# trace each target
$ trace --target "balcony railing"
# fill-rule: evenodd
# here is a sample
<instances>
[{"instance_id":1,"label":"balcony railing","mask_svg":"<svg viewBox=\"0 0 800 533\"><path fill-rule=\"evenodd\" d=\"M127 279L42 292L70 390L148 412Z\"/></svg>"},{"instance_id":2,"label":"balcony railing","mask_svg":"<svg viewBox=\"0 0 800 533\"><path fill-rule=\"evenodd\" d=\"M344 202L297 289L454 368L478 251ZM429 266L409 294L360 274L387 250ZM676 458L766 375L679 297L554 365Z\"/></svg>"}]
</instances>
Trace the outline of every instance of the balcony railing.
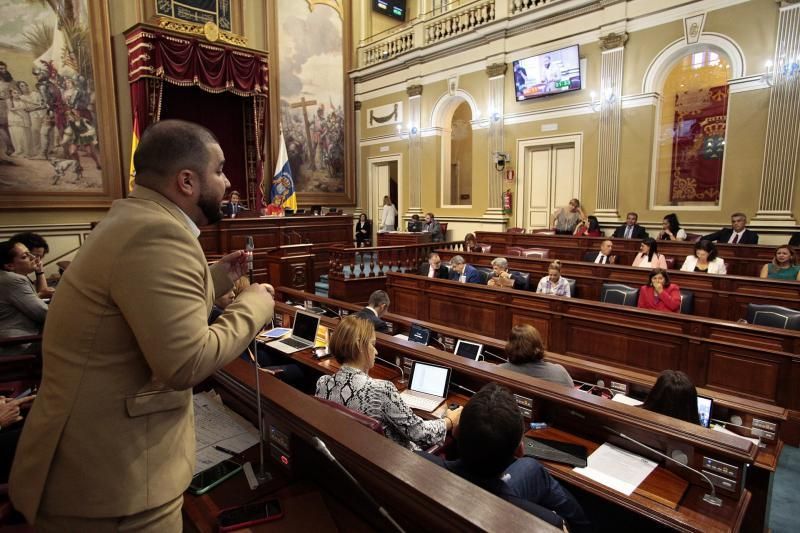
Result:
<instances>
[{"instance_id":1,"label":"balcony railing","mask_svg":"<svg viewBox=\"0 0 800 533\"><path fill-rule=\"evenodd\" d=\"M351 279L381 277L385 276L387 271L402 272L416 272L420 265L427 260L428 255L435 249L446 249L458 251L463 250L463 241L451 241L447 242L432 242L423 244L357 248L349 248L332 251L330 258L329 278Z\"/></svg>"},{"instance_id":2,"label":"balcony railing","mask_svg":"<svg viewBox=\"0 0 800 533\"><path fill-rule=\"evenodd\" d=\"M495 20L495 0L481 0L443 14L424 26L425 44L430 45L464 34Z\"/></svg>"}]
</instances>

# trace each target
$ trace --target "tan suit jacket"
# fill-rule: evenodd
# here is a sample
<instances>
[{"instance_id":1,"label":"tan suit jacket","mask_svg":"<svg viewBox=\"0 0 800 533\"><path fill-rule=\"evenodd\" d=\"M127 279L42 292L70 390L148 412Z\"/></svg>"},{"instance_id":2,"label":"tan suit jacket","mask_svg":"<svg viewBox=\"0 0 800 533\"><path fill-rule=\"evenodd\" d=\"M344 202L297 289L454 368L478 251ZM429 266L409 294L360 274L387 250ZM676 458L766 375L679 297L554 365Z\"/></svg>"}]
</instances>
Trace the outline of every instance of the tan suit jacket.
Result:
<instances>
[{"instance_id":1,"label":"tan suit jacket","mask_svg":"<svg viewBox=\"0 0 800 533\"><path fill-rule=\"evenodd\" d=\"M152 190L137 186L128 199L116 201L105 218L90 235L62 279L45 324L43 344L43 377L41 389L24 426L10 480L11 501L32 522L40 511L52 515L95 517L125 516L157 507L178 497L189 485L195 461L195 437L191 387L236 358L270 317L274 306L266 299L244 292L211 327L206 324L215 295L231 289L232 283L222 269L209 268L187 217L176 205Z\"/></svg>"}]
</instances>

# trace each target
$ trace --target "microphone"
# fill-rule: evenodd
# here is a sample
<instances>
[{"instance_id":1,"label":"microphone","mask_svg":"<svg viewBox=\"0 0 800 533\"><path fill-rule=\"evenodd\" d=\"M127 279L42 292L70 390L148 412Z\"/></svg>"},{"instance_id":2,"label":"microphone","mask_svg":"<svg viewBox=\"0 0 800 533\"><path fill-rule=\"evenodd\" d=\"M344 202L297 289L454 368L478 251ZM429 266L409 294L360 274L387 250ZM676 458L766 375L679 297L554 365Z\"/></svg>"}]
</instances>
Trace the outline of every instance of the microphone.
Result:
<instances>
[{"instance_id":1,"label":"microphone","mask_svg":"<svg viewBox=\"0 0 800 533\"><path fill-rule=\"evenodd\" d=\"M252 236L247 236L246 239L247 263L248 272L249 280L251 284L254 282L253 265L253 259L254 241Z\"/></svg>"},{"instance_id":2,"label":"microphone","mask_svg":"<svg viewBox=\"0 0 800 533\"><path fill-rule=\"evenodd\" d=\"M384 507L380 505L364 487L360 483L336 458L330 451L322 440L316 436L312 436L312 442L316 450L318 451L341 470L353 483L372 506L376 508L381 515L385 517L398 532L405 533L402 527L395 521Z\"/></svg>"},{"instance_id":3,"label":"microphone","mask_svg":"<svg viewBox=\"0 0 800 533\"><path fill-rule=\"evenodd\" d=\"M400 382L405 383L404 371L402 367L383 358L376 356L375 359L385 363L400 370L401 374L401 378Z\"/></svg>"},{"instance_id":4,"label":"microphone","mask_svg":"<svg viewBox=\"0 0 800 533\"><path fill-rule=\"evenodd\" d=\"M703 501L717 507L721 507L722 501L716 494L715 486L707 476L701 472L659 451L654 449L635 439L604 425L603 428L612 433L639 446L648 450L696 474L703 478L710 485L710 494L708 493L703 496Z\"/></svg>"},{"instance_id":5,"label":"microphone","mask_svg":"<svg viewBox=\"0 0 800 533\"><path fill-rule=\"evenodd\" d=\"M485 349L482 351L482 355L485 356L487 355L504 362L509 362L509 360L486 350Z\"/></svg>"},{"instance_id":6,"label":"microphone","mask_svg":"<svg viewBox=\"0 0 800 533\"><path fill-rule=\"evenodd\" d=\"M476 392L470 389L460 385L452 381L450 383L450 387L454 386L458 389L468 393L469 394L474 395L477 393Z\"/></svg>"},{"instance_id":7,"label":"microphone","mask_svg":"<svg viewBox=\"0 0 800 533\"><path fill-rule=\"evenodd\" d=\"M430 340L431 342L435 342L440 346L443 351L447 351L447 350L444 344L435 337L431 336Z\"/></svg>"}]
</instances>

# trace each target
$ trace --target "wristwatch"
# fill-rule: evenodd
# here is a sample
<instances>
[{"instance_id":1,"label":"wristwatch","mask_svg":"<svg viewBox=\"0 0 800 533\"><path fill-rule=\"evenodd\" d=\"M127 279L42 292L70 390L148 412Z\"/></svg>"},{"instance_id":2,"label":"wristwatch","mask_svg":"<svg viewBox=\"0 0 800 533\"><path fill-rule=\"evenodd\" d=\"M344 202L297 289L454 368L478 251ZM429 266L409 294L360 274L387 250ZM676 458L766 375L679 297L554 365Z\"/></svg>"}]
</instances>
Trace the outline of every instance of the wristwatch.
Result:
<instances>
[{"instance_id":1,"label":"wristwatch","mask_svg":"<svg viewBox=\"0 0 800 533\"><path fill-rule=\"evenodd\" d=\"M35 272L36 277L37 276L44 275L44 272L42 271L38 272Z\"/></svg>"}]
</instances>

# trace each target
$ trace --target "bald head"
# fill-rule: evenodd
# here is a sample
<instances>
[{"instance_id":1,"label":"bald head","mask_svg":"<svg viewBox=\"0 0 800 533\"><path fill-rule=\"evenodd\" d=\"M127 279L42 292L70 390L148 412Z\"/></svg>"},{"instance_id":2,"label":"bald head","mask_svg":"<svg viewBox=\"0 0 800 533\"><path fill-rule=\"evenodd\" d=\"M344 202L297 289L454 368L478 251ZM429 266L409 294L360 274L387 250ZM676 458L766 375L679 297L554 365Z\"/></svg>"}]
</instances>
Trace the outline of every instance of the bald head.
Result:
<instances>
[{"instance_id":1,"label":"bald head","mask_svg":"<svg viewBox=\"0 0 800 533\"><path fill-rule=\"evenodd\" d=\"M136 184L160 191L169 183L170 179L182 170L187 169L203 175L208 165L210 157L209 145L219 144L213 133L204 127L197 124L181 120L164 120L151 125L143 134L133 158Z\"/></svg>"}]
</instances>

